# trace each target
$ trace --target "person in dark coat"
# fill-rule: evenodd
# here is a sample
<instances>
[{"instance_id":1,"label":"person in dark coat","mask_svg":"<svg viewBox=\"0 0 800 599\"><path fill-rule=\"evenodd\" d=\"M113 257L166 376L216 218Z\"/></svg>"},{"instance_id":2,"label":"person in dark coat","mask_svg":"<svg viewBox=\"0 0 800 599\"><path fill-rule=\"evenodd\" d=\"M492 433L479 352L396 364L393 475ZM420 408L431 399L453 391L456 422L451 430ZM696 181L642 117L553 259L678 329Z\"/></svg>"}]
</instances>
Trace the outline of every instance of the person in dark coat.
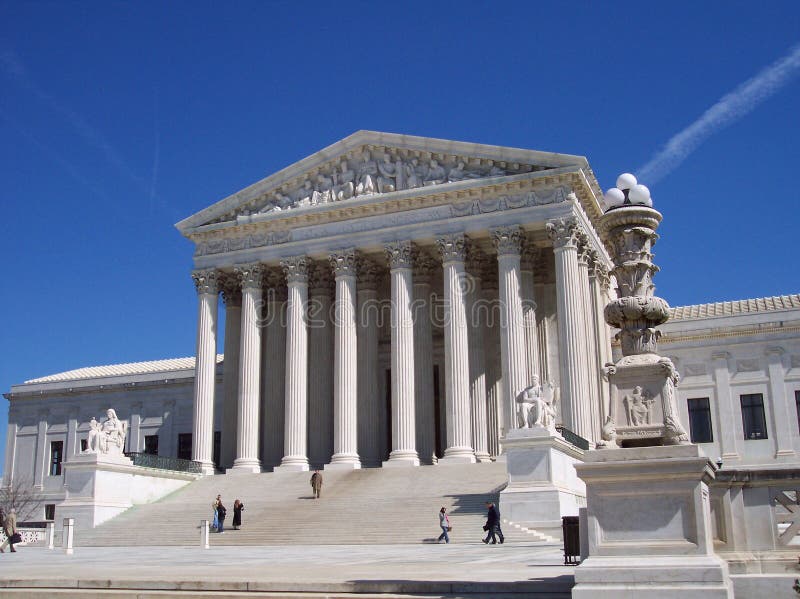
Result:
<instances>
[{"instance_id":1,"label":"person in dark coat","mask_svg":"<svg viewBox=\"0 0 800 599\"><path fill-rule=\"evenodd\" d=\"M244 506L242 502L237 498L234 503L234 514L232 524L234 530L238 530L241 525L241 517Z\"/></svg>"},{"instance_id":2,"label":"person in dark coat","mask_svg":"<svg viewBox=\"0 0 800 599\"><path fill-rule=\"evenodd\" d=\"M311 477L310 482L315 499L320 498L321 494L321 488L323 483L321 471L315 470Z\"/></svg>"},{"instance_id":3,"label":"person in dark coat","mask_svg":"<svg viewBox=\"0 0 800 599\"><path fill-rule=\"evenodd\" d=\"M485 539L482 539L483 543L488 544L491 538L491 544L497 544L497 536L501 545L504 543L504 536L501 529L500 522L500 513L492 502L486 502L487 510L487 521L483 529L488 532Z\"/></svg>"},{"instance_id":4,"label":"person in dark coat","mask_svg":"<svg viewBox=\"0 0 800 599\"><path fill-rule=\"evenodd\" d=\"M218 533L224 533L224 522L226 515L226 511L227 511L220 498L218 501L217 511L218 515L218 530L217 528Z\"/></svg>"}]
</instances>

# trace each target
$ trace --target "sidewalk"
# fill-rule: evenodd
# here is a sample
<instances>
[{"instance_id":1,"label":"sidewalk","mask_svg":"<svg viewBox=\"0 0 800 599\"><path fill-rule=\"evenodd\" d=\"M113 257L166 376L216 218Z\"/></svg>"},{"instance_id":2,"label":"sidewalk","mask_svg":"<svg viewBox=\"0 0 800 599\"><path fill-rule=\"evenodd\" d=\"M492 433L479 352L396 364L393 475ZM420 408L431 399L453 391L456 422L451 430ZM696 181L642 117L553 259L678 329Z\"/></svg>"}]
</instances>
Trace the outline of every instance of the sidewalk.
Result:
<instances>
[{"instance_id":1,"label":"sidewalk","mask_svg":"<svg viewBox=\"0 0 800 599\"><path fill-rule=\"evenodd\" d=\"M213 547L207 550L195 547L77 548L72 556L65 555L61 549L48 550L40 547L21 547L17 553L0 555L0 596L10 596L13 589L43 590L72 589L86 597L90 589L139 589L169 591L243 592L368 593L449 594L491 597L503 594L545 593L550 596L568 596L573 583L573 567L564 565L560 547L538 544L523 544L486 546L478 542L474 544L421 545Z\"/></svg>"}]
</instances>

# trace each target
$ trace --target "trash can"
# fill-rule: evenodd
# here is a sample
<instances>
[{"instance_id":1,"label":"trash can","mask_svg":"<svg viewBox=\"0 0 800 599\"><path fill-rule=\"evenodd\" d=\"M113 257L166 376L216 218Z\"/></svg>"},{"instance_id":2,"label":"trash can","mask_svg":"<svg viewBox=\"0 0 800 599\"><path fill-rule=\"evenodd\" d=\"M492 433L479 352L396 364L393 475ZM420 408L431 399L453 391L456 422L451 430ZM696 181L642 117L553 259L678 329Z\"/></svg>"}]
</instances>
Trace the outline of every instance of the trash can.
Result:
<instances>
[{"instance_id":1,"label":"trash can","mask_svg":"<svg viewBox=\"0 0 800 599\"><path fill-rule=\"evenodd\" d=\"M577 565L580 561L581 550L580 547L580 537L579 516L562 516L562 528L564 548L564 565Z\"/></svg>"}]
</instances>

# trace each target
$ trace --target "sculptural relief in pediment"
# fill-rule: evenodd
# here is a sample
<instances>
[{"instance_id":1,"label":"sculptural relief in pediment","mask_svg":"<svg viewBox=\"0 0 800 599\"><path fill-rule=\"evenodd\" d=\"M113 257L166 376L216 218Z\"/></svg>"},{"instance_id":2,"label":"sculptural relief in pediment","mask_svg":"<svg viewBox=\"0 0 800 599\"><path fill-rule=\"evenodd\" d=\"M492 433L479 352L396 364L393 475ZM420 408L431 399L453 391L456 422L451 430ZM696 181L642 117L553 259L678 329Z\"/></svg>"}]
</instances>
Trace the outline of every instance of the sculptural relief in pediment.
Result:
<instances>
[{"instance_id":1,"label":"sculptural relief in pediment","mask_svg":"<svg viewBox=\"0 0 800 599\"><path fill-rule=\"evenodd\" d=\"M488 159L376 146L365 146L343 155L325 164L310 170L259 195L234 211L219 218L214 222L225 222L240 216L278 212L348 200L357 197L391 193L461 181L514 175L545 169L549 167Z\"/></svg>"}]
</instances>

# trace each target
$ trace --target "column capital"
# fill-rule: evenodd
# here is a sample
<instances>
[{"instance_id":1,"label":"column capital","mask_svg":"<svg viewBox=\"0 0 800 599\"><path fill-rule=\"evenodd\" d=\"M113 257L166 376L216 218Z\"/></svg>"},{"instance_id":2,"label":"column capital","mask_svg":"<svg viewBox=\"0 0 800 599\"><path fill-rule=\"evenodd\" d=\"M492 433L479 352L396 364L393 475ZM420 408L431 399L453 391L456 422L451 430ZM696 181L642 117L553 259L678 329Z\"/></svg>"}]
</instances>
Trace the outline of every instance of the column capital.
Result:
<instances>
[{"instance_id":1,"label":"column capital","mask_svg":"<svg viewBox=\"0 0 800 599\"><path fill-rule=\"evenodd\" d=\"M438 266L437 262L427 251L421 250L416 250L413 257L414 263L414 284L430 284L432 280L434 273Z\"/></svg>"},{"instance_id":2,"label":"column capital","mask_svg":"<svg viewBox=\"0 0 800 599\"><path fill-rule=\"evenodd\" d=\"M409 269L413 268L413 264L414 244L409 240L397 241L386 244L384 247L391 270L400 269Z\"/></svg>"},{"instance_id":3,"label":"column capital","mask_svg":"<svg viewBox=\"0 0 800 599\"><path fill-rule=\"evenodd\" d=\"M215 295L218 293L219 275L218 271L214 269L208 269L206 270L196 270L192 272L192 277L198 294L210 294Z\"/></svg>"},{"instance_id":4,"label":"column capital","mask_svg":"<svg viewBox=\"0 0 800 599\"><path fill-rule=\"evenodd\" d=\"M578 242L578 226L577 219L573 216L565 218L555 219L547 222L546 227L548 235L552 241L555 249L573 248L577 248Z\"/></svg>"},{"instance_id":5,"label":"column capital","mask_svg":"<svg viewBox=\"0 0 800 599\"><path fill-rule=\"evenodd\" d=\"M467 239L464 235L459 233L459 234L444 235L436 239L436 244L440 254L443 263L454 262L464 262L466 258L467 248Z\"/></svg>"},{"instance_id":6,"label":"column capital","mask_svg":"<svg viewBox=\"0 0 800 599\"><path fill-rule=\"evenodd\" d=\"M306 256L294 256L283 259L280 263L286 277L288 284L295 283L307 283L308 281L309 262Z\"/></svg>"},{"instance_id":7,"label":"column capital","mask_svg":"<svg viewBox=\"0 0 800 599\"><path fill-rule=\"evenodd\" d=\"M589 237L585 232L579 229L576 234L577 235L578 251L578 261L580 266L588 267L591 257L591 252L593 251L589 243Z\"/></svg>"},{"instance_id":8,"label":"column capital","mask_svg":"<svg viewBox=\"0 0 800 599\"><path fill-rule=\"evenodd\" d=\"M358 278L357 282L359 290L376 290L382 276L381 270L375 262L362 256L357 256L357 268Z\"/></svg>"},{"instance_id":9,"label":"column capital","mask_svg":"<svg viewBox=\"0 0 800 599\"><path fill-rule=\"evenodd\" d=\"M241 287L238 278L233 275L228 275L220 280L220 284L223 300L226 306L231 307L241 307L242 299Z\"/></svg>"},{"instance_id":10,"label":"column capital","mask_svg":"<svg viewBox=\"0 0 800 599\"><path fill-rule=\"evenodd\" d=\"M344 277L355 277L357 273L357 268L358 262L356 252L354 248L347 248L349 249L340 250L332 252L329 257L330 264L334 274L335 278Z\"/></svg>"},{"instance_id":11,"label":"column capital","mask_svg":"<svg viewBox=\"0 0 800 599\"><path fill-rule=\"evenodd\" d=\"M262 285L265 270L264 265L258 263L252 263L250 264L245 264L234 267L234 271L240 282L242 289L251 289L253 288L260 289Z\"/></svg>"},{"instance_id":12,"label":"column capital","mask_svg":"<svg viewBox=\"0 0 800 599\"><path fill-rule=\"evenodd\" d=\"M517 226L510 226L491 230L491 235L493 244L497 252L498 256L511 255L520 255L522 248L523 237L522 230Z\"/></svg>"}]
</instances>

